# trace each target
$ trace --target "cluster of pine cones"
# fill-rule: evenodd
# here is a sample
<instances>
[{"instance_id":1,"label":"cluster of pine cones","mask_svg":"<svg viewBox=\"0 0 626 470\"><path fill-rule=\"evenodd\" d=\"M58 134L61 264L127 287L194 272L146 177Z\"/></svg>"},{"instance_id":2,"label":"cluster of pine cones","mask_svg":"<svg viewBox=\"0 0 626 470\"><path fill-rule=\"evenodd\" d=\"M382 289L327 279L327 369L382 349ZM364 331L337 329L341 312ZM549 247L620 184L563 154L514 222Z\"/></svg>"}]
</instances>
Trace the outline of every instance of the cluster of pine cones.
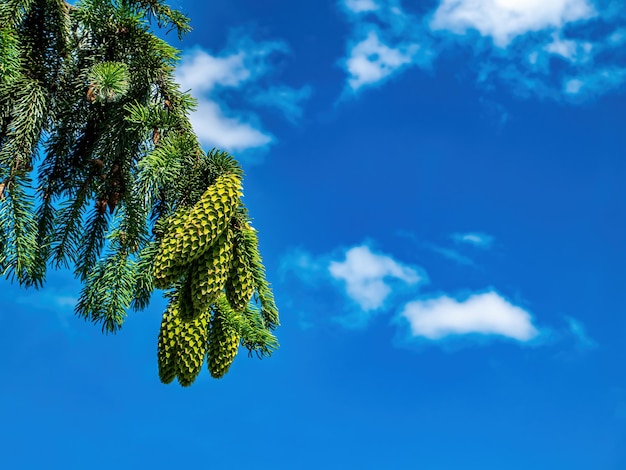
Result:
<instances>
[{"instance_id":1,"label":"cluster of pine cones","mask_svg":"<svg viewBox=\"0 0 626 470\"><path fill-rule=\"evenodd\" d=\"M200 372L207 356L209 373L215 378L221 378L226 374L238 351L241 337L242 323L246 321L244 312L257 288L253 262L258 250L257 234L241 210L241 178L237 175L228 173L218 177L193 207L180 209L167 221L167 231L160 241L154 264L155 286L159 288L176 288L162 319L158 342L158 363L159 377L163 383L170 383L177 377L180 385L187 386L192 384Z\"/></svg>"}]
</instances>

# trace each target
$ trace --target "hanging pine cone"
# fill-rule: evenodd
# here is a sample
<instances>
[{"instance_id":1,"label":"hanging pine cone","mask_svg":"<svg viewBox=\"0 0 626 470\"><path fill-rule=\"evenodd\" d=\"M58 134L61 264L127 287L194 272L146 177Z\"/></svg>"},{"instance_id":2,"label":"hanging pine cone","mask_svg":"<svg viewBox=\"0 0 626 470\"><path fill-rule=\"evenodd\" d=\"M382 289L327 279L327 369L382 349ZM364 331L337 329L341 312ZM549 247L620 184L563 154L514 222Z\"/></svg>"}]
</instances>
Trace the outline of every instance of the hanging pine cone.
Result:
<instances>
[{"instance_id":1,"label":"hanging pine cone","mask_svg":"<svg viewBox=\"0 0 626 470\"><path fill-rule=\"evenodd\" d=\"M245 309L255 291L253 274L246 258L239 248L235 246L233 253L234 254L231 268L228 279L225 286L226 296L232 308L236 311L241 311Z\"/></svg>"},{"instance_id":2,"label":"hanging pine cone","mask_svg":"<svg viewBox=\"0 0 626 470\"><path fill-rule=\"evenodd\" d=\"M164 313L161 324L158 340L158 369L159 377L162 383L167 384L171 383L178 374L177 362L178 348L178 337L181 331L180 319L177 314L177 302L171 301Z\"/></svg>"},{"instance_id":3,"label":"hanging pine cone","mask_svg":"<svg viewBox=\"0 0 626 470\"><path fill-rule=\"evenodd\" d=\"M166 281L176 274L176 266L187 265L207 252L213 244L227 227L230 220L239 204L239 199L241 195L241 180L237 175L227 174L217 178L216 182L207 189L200 199L189 212L181 211L179 215L172 220L172 230L168 230L161 242L155 261L155 275L158 279L159 285L163 285Z\"/></svg>"},{"instance_id":4,"label":"hanging pine cone","mask_svg":"<svg viewBox=\"0 0 626 470\"><path fill-rule=\"evenodd\" d=\"M222 306L216 308L211 322L208 339L209 339L208 352L208 368L212 377L217 378L223 377L228 371L238 352L240 337L239 329L235 323L235 316L238 314L224 306L224 302L221 302Z\"/></svg>"},{"instance_id":5,"label":"hanging pine cone","mask_svg":"<svg viewBox=\"0 0 626 470\"><path fill-rule=\"evenodd\" d=\"M176 257L173 253L173 244L169 243L164 243L165 237L177 237L182 235L187 217L191 209L187 208L180 208L166 221L165 228L167 232L159 246L159 250L154 260L154 267L153 271L155 286L163 289L168 287L183 275L186 270L187 266L177 263Z\"/></svg>"},{"instance_id":6,"label":"hanging pine cone","mask_svg":"<svg viewBox=\"0 0 626 470\"><path fill-rule=\"evenodd\" d=\"M178 380L181 385L186 387L192 384L200 373L207 350L207 341L210 311L207 309L192 320L180 320L180 333L177 338L178 366Z\"/></svg>"},{"instance_id":7,"label":"hanging pine cone","mask_svg":"<svg viewBox=\"0 0 626 470\"><path fill-rule=\"evenodd\" d=\"M194 307L197 310L205 309L213 303L222 292L231 269L231 264L233 256L231 230L226 229L210 250L192 264L191 277L191 296Z\"/></svg>"}]
</instances>

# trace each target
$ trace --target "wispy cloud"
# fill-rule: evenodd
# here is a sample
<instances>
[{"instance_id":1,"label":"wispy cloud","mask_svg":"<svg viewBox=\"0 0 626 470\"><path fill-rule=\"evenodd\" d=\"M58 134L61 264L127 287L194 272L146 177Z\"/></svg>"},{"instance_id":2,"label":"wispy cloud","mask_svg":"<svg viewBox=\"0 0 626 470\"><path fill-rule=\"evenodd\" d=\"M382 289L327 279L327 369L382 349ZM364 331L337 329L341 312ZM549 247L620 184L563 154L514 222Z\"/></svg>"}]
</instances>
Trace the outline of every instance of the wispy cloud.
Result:
<instances>
[{"instance_id":1,"label":"wispy cloud","mask_svg":"<svg viewBox=\"0 0 626 470\"><path fill-rule=\"evenodd\" d=\"M466 62L469 72L475 75L476 82L488 91L503 86L520 98L552 99L576 104L619 89L626 81L622 44L626 41L626 15L615 14L611 2L594 2L584 0L439 0L430 11L420 15L408 12L399 0L354 1L339 0L339 4L352 26L346 57L342 62L347 76L346 85L353 93L369 86L378 85L412 67L431 68L435 57L460 49L470 56Z\"/></svg>"},{"instance_id":2,"label":"wispy cloud","mask_svg":"<svg viewBox=\"0 0 626 470\"><path fill-rule=\"evenodd\" d=\"M56 317L59 324L66 332L70 332L72 328L72 321L74 318L74 309L79 299L70 293L57 290L53 288L47 288L38 292L37 295L22 295L16 298L16 303L28 306L36 310L42 310L52 312Z\"/></svg>"},{"instance_id":3,"label":"wispy cloud","mask_svg":"<svg viewBox=\"0 0 626 470\"><path fill-rule=\"evenodd\" d=\"M264 85L274 72L276 60L284 57L290 51L285 42L279 41L255 41L239 31L234 33L225 49L216 54L198 47L186 50L176 71L176 79L183 90L189 90L198 101L197 110L189 117L201 143L207 146L216 146L232 152L239 152L251 149L261 149L273 143L275 139L271 133L264 129L259 116L250 110L235 109L230 103L228 90L235 90L252 104L266 105L268 94L280 99L275 105L283 108L289 116L300 116L302 112L298 107L298 101L302 101L304 97L285 85Z\"/></svg>"},{"instance_id":4,"label":"wispy cloud","mask_svg":"<svg viewBox=\"0 0 626 470\"><path fill-rule=\"evenodd\" d=\"M36 294L38 295L21 295L16 300L17 303L44 309L73 311L78 299L76 296L69 294L62 293L53 289L47 289Z\"/></svg>"},{"instance_id":5,"label":"wispy cloud","mask_svg":"<svg viewBox=\"0 0 626 470\"><path fill-rule=\"evenodd\" d=\"M360 306L364 312L380 309L392 291L392 284L397 281L406 285L414 285L424 280L416 269L403 264L395 260L391 256L373 253L368 246L363 245L351 248L346 252L344 261L331 261L328 267L329 272L332 277L344 283L347 296Z\"/></svg>"},{"instance_id":6,"label":"wispy cloud","mask_svg":"<svg viewBox=\"0 0 626 470\"><path fill-rule=\"evenodd\" d=\"M327 275L327 265L329 261L323 259L324 257L317 258L307 251L301 248L292 248L282 256L279 268L279 274L284 280L288 275L293 274L298 278L306 282L314 282L320 278Z\"/></svg>"},{"instance_id":7,"label":"wispy cloud","mask_svg":"<svg viewBox=\"0 0 626 470\"><path fill-rule=\"evenodd\" d=\"M431 340L438 340L452 336L470 335L470 334L507 337L522 342L527 342L538 336L539 332L534 325L530 313L523 309L514 305L494 291L480 294L475 294L463 300L459 300L445 295L431 299L414 301L407 304L401 312L401 316L406 319L409 323L412 336L424 338Z\"/></svg>"},{"instance_id":8,"label":"wispy cloud","mask_svg":"<svg viewBox=\"0 0 626 470\"><path fill-rule=\"evenodd\" d=\"M251 101L257 105L276 109L284 114L285 118L294 123L298 122L303 117L303 104L312 96L312 87L308 85L298 89L285 86L275 86L258 93Z\"/></svg>"},{"instance_id":9,"label":"wispy cloud","mask_svg":"<svg viewBox=\"0 0 626 470\"><path fill-rule=\"evenodd\" d=\"M69 308L73 310L78 302L78 298L74 296L64 295L52 295L52 302L57 306L63 308Z\"/></svg>"},{"instance_id":10,"label":"wispy cloud","mask_svg":"<svg viewBox=\"0 0 626 470\"><path fill-rule=\"evenodd\" d=\"M588 335L585 327L582 322L570 317L565 317L571 336L576 340L577 345L580 349L585 350L593 349L597 347L597 343L592 339Z\"/></svg>"},{"instance_id":11,"label":"wispy cloud","mask_svg":"<svg viewBox=\"0 0 626 470\"><path fill-rule=\"evenodd\" d=\"M483 248L487 248L491 247L494 241L494 237L490 235L484 233L478 232L470 232L466 233L455 233L450 236L455 242L464 244L468 244L476 247Z\"/></svg>"},{"instance_id":12,"label":"wispy cloud","mask_svg":"<svg viewBox=\"0 0 626 470\"><path fill-rule=\"evenodd\" d=\"M447 30L457 34L465 35L469 29L478 31L481 35L492 38L496 46L504 48L510 44L512 40L519 36L532 32L548 29L561 29L566 23L586 19L595 15L595 11L592 5L586 0L442 0L434 13L431 23L432 30Z\"/></svg>"},{"instance_id":13,"label":"wispy cloud","mask_svg":"<svg viewBox=\"0 0 626 470\"><path fill-rule=\"evenodd\" d=\"M579 99L583 100L590 97L594 97L602 94L608 91L619 88L626 80L626 67L614 67L596 70L588 73L571 76L564 79L563 86L564 93L574 99Z\"/></svg>"},{"instance_id":14,"label":"wispy cloud","mask_svg":"<svg viewBox=\"0 0 626 470\"><path fill-rule=\"evenodd\" d=\"M453 249L438 246L434 245L427 245L429 249L445 258L453 261L459 264L467 266L471 266L476 267L475 262L470 258Z\"/></svg>"}]
</instances>

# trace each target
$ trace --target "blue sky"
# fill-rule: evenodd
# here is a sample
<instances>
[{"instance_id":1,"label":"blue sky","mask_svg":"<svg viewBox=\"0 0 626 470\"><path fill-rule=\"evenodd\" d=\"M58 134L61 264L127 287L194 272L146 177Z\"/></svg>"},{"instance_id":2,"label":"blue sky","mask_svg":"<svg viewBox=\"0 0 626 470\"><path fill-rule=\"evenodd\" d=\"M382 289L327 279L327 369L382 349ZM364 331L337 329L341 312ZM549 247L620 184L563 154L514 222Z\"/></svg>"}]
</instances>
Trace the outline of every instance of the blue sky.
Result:
<instances>
[{"instance_id":1,"label":"blue sky","mask_svg":"<svg viewBox=\"0 0 626 470\"><path fill-rule=\"evenodd\" d=\"M216 382L205 371L190 389L159 384L156 368L156 342L164 301L157 295L148 311L130 316L121 332L109 337L71 314L80 287L67 272L51 273L46 289L31 292L3 282L0 339L4 376L0 390L1 468L161 468L179 464L212 468L333 469L355 468L620 470L626 468L626 299L623 294L626 277L626 133L622 131L626 96L626 8L622 2L606 0L373 0L291 1L215 0L206 3L177 0L173 5L190 15L195 30L181 43L171 39L183 52L177 78L200 102L192 121L204 146L229 150L244 163L246 196L281 313L280 350L263 362L240 353L227 377Z\"/></svg>"}]
</instances>

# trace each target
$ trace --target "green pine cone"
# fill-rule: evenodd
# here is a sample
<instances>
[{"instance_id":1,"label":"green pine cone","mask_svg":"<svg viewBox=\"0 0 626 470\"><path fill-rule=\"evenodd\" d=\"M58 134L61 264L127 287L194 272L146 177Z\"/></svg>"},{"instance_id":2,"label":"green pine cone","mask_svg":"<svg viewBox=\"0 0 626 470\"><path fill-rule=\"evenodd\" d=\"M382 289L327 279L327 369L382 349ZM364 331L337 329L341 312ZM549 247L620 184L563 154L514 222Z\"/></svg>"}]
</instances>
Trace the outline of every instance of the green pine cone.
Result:
<instances>
[{"instance_id":1,"label":"green pine cone","mask_svg":"<svg viewBox=\"0 0 626 470\"><path fill-rule=\"evenodd\" d=\"M232 242L232 233L230 229L226 229L210 250L192 264L191 273L191 298L195 311L201 311L206 310L220 296L228 278L231 268L233 255Z\"/></svg>"},{"instance_id":2,"label":"green pine cone","mask_svg":"<svg viewBox=\"0 0 626 470\"><path fill-rule=\"evenodd\" d=\"M178 361L177 366L178 380L181 385L186 387L192 384L200 373L207 350L207 340L210 314L207 309L193 320L180 320L180 333L177 337Z\"/></svg>"},{"instance_id":3,"label":"green pine cone","mask_svg":"<svg viewBox=\"0 0 626 470\"><path fill-rule=\"evenodd\" d=\"M224 305L225 299L216 306L211 323L208 338L208 368L212 377L217 378L223 377L228 371L237 354L240 341L240 333L236 321L239 314L231 310L228 305Z\"/></svg>"},{"instance_id":4,"label":"green pine cone","mask_svg":"<svg viewBox=\"0 0 626 470\"><path fill-rule=\"evenodd\" d=\"M163 316L158 339L158 369L159 377L162 383L167 384L171 383L177 375L178 371L177 364L178 351L177 338L179 336L181 327L179 318L176 311L177 307L177 303L173 300L168 306Z\"/></svg>"},{"instance_id":5,"label":"green pine cone","mask_svg":"<svg viewBox=\"0 0 626 470\"><path fill-rule=\"evenodd\" d=\"M238 206L241 195L241 179L235 174L226 174L217 178L214 184L208 188L197 203L188 212L182 211L174 217L168 231L161 241L155 262L155 277L159 285L166 285L180 276L176 268L188 265L208 251L213 244L224 231Z\"/></svg>"},{"instance_id":6,"label":"green pine cone","mask_svg":"<svg viewBox=\"0 0 626 470\"><path fill-rule=\"evenodd\" d=\"M178 290L178 314L182 320L186 321L194 319L201 313L209 308L196 309L193 301L192 292L192 286L194 274L194 263L193 263L186 274Z\"/></svg>"},{"instance_id":7,"label":"green pine cone","mask_svg":"<svg viewBox=\"0 0 626 470\"><path fill-rule=\"evenodd\" d=\"M235 249L231 270L225 286L227 299L231 306L236 311L241 311L245 309L249 302L255 290L253 273L247 261L239 249Z\"/></svg>"},{"instance_id":8,"label":"green pine cone","mask_svg":"<svg viewBox=\"0 0 626 470\"><path fill-rule=\"evenodd\" d=\"M160 242L159 248L155 256L153 272L156 287L163 289L167 288L184 274L185 266L179 263L175 256L174 252L176 248L177 239L181 237L184 230L184 226L192 209L185 207L177 210L168 220L165 225L167 229L167 233Z\"/></svg>"}]
</instances>

